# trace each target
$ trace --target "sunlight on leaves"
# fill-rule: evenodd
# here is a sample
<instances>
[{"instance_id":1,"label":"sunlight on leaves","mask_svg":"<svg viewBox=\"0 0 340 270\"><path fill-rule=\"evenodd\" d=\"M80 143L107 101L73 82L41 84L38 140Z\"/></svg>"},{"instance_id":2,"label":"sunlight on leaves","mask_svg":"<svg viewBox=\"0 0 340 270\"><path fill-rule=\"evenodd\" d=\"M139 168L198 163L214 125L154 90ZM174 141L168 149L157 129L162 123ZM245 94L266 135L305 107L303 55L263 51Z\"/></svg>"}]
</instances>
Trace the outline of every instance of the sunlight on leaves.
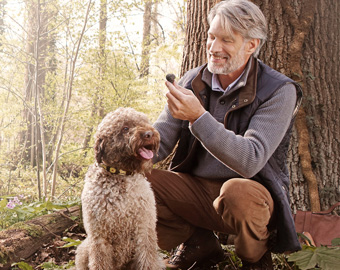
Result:
<instances>
[{"instance_id":1,"label":"sunlight on leaves","mask_svg":"<svg viewBox=\"0 0 340 270\"><path fill-rule=\"evenodd\" d=\"M20 263L16 263L12 264L12 266L16 266L20 268L18 269L27 270L34 270L34 268L28 264L24 262L18 262Z\"/></svg>"},{"instance_id":2,"label":"sunlight on leaves","mask_svg":"<svg viewBox=\"0 0 340 270\"><path fill-rule=\"evenodd\" d=\"M58 248L66 248L80 245L82 242L82 241L78 239L76 240L66 237L62 237L64 238L62 239L64 242L68 242L68 243Z\"/></svg>"}]
</instances>

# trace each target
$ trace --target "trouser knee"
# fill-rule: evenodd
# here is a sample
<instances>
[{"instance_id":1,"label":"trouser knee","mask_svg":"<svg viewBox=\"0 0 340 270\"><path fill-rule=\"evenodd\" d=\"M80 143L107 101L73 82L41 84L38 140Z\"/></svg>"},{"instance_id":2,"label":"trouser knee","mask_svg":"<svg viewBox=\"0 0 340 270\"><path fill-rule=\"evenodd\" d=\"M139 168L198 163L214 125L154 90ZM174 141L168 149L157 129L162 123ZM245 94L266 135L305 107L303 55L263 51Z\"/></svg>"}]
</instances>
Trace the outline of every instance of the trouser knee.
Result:
<instances>
[{"instance_id":1,"label":"trouser knee","mask_svg":"<svg viewBox=\"0 0 340 270\"><path fill-rule=\"evenodd\" d=\"M273 212L273 201L269 192L264 186L252 180L247 179L235 178L227 181L223 184L220 190L220 195L215 200L213 204L215 209L222 217L222 219L231 224L227 225L232 225L239 224L243 222L254 223L260 226L265 226L268 224Z\"/></svg>"}]
</instances>

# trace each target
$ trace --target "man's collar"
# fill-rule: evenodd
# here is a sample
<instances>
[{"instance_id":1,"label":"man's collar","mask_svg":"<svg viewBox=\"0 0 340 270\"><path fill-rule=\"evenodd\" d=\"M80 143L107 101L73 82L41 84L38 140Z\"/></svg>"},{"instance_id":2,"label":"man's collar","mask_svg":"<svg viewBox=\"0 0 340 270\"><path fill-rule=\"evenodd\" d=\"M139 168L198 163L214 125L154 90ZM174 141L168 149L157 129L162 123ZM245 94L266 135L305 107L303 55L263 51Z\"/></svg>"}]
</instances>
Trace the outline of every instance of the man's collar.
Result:
<instances>
[{"instance_id":1,"label":"man's collar","mask_svg":"<svg viewBox=\"0 0 340 270\"><path fill-rule=\"evenodd\" d=\"M256 61L256 60L252 55L249 60L244 70L239 78L234 81L229 89L233 91L242 87L246 85L249 73L251 69L253 60L254 61ZM206 66L203 71L202 76L202 81L206 83L211 89L213 88L213 84L212 82L213 78L213 74L209 71L207 65Z\"/></svg>"},{"instance_id":2,"label":"man's collar","mask_svg":"<svg viewBox=\"0 0 340 270\"><path fill-rule=\"evenodd\" d=\"M212 74L212 85L211 89L215 91L222 92L226 92L230 90L239 80L242 76L244 74L245 70L243 70L243 71L239 77L231 83L229 85L226 89L223 89L221 85L217 74Z\"/></svg>"}]
</instances>

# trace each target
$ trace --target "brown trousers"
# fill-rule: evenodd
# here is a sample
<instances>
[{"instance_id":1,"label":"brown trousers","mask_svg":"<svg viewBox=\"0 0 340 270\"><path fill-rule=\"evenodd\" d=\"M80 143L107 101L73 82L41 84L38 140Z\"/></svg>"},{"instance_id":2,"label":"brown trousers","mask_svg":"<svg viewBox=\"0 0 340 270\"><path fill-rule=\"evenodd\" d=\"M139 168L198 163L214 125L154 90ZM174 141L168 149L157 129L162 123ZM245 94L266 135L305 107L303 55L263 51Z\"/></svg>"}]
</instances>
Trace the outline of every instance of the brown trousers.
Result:
<instances>
[{"instance_id":1,"label":"brown trousers","mask_svg":"<svg viewBox=\"0 0 340 270\"><path fill-rule=\"evenodd\" d=\"M269 236L269 232L267 226L273 214L274 204L270 194L266 188L260 184L252 180L238 178L230 179L224 182L194 177L188 174L174 172L163 170L153 170L147 177L151 184L155 194L158 214L157 230L160 249L170 250L189 239L197 227L223 233L236 235L234 242L237 255L242 259L251 262L255 262L259 260L267 250L267 241Z\"/></svg>"}]
</instances>

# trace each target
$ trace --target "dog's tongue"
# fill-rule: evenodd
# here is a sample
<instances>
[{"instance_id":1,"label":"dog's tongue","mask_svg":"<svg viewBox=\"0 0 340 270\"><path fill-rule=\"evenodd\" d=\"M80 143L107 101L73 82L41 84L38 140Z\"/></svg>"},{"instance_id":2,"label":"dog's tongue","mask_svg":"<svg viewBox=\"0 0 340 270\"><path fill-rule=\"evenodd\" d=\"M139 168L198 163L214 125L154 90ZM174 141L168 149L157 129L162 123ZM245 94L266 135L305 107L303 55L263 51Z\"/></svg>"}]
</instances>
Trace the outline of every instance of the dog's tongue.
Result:
<instances>
[{"instance_id":1,"label":"dog's tongue","mask_svg":"<svg viewBox=\"0 0 340 270\"><path fill-rule=\"evenodd\" d=\"M153 158L153 154L154 155L152 151L147 149L143 147L139 149L138 152L141 157L148 160Z\"/></svg>"}]
</instances>

